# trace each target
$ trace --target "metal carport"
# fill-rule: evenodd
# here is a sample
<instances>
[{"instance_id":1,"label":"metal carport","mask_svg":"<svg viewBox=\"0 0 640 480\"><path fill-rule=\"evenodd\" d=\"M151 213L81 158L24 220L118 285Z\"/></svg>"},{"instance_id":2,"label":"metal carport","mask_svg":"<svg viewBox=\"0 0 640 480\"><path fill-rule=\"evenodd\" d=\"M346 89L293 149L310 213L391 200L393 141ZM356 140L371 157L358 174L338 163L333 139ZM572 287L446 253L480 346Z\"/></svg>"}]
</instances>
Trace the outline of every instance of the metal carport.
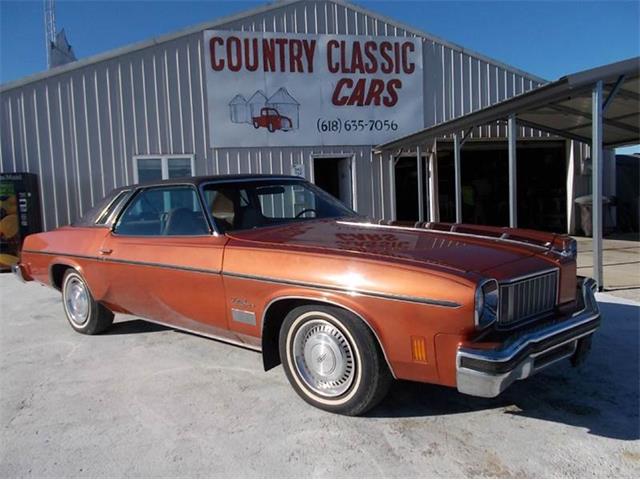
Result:
<instances>
[{"instance_id":1,"label":"metal carport","mask_svg":"<svg viewBox=\"0 0 640 480\"><path fill-rule=\"evenodd\" d=\"M375 152L405 150L415 148L418 160L424 147L443 137L454 136L454 154L456 222L462 222L462 207L460 161L460 150L474 128L506 121L509 153L509 222L511 227L517 227L516 143L518 126L533 128L556 136L591 144L593 212L593 271L600 290L603 286L602 235L603 147L611 148L640 143L640 56L569 75L535 89L455 119L441 123L376 147ZM435 188L429 188L429 221L435 221ZM419 188L421 193L425 179L419 162ZM435 185L436 179L427 172L429 187ZM419 213L423 216L423 208L421 204ZM433 172L438 169L428 168Z\"/></svg>"}]
</instances>

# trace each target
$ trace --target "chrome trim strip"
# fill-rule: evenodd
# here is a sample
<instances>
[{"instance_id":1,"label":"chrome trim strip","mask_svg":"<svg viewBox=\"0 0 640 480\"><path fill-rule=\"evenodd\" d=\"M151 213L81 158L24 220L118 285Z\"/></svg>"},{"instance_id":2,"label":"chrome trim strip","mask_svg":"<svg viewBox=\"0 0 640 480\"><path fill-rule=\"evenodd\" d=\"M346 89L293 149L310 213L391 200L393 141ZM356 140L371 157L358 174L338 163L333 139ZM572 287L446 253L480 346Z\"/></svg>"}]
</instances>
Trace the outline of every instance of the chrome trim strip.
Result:
<instances>
[{"instance_id":1,"label":"chrome trim strip","mask_svg":"<svg viewBox=\"0 0 640 480\"><path fill-rule=\"evenodd\" d=\"M233 321L246 324L253 326L256 326L256 316L254 312L236 309L231 308L231 312Z\"/></svg>"},{"instance_id":2,"label":"chrome trim strip","mask_svg":"<svg viewBox=\"0 0 640 480\"><path fill-rule=\"evenodd\" d=\"M282 296L273 299L265 306L261 320L261 338L263 338L265 321L268 310L273 304L281 300L306 300L333 305L346 310L357 316L364 323L365 323L374 335L382 351L388 367L394 379L398 379L394 371L383 344L380 339L376 331L366 319L356 311L337 302L323 298L319 298L306 296Z\"/></svg>"},{"instance_id":3,"label":"chrome trim strip","mask_svg":"<svg viewBox=\"0 0 640 480\"><path fill-rule=\"evenodd\" d=\"M92 256L73 254L66 253L60 252L48 252L32 250L27 249L23 249L22 252L25 253L53 256L63 256L67 257L84 259L95 260L102 260L96 256Z\"/></svg>"},{"instance_id":4,"label":"chrome trim strip","mask_svg":"<svg viewBox=\"0 0 640 480\"><path fill-rule=\"evenodd\" d=\"M187 328L166 322L159 321L136 315L120 314L120 316L131 319L142 320L147 322L164 326L169 328L203 337L250 350L260 353L262 349L240 341L227 338L228 337L219 336L196 330Z\"/></svg>"},{"instance_id":5,"label":"chrome trim strip","mask_svg":"<svg viewBox=\"0 0 640 480\"><path fill-rule=\"evenodd\" d=\"M517 282L522 281L534 277L540 276L551 273L555 271L559 273L559 267L554 267L538 271L528 274L499 281L499 285L506 285Z\"/></svg>"},{"instance_id":6,"label":"chrome trim strip","mask_svg":"<svg viewBox=\"0 0 640 480\"><path fill-rule=\"evenodd\" d=\"M546 251L550 248L538 244L515 240L507 238L498 237L469 233L465 233L441 230L426 228L411 227L387 225L381 225L369 222L364 223L344 221L339 221L336 223L353 226L359 226L369 228L373 228L394 229L415 231L422 232L426 231L431 232L457 236L481 238L491 240L498 242L505 242L532 247Z\"/></svg>"},{"instance_id":7,"label":"chrome trim strip","mask_svg":"<svg viewBox=\"0 0 640 480\"><path fill-rule=\"evenodd\" d=\"M334 286L322 285L314 284L306 282L294 281L270 277L252 275L233 272L224 272L222 275L240 279L251 280L284 285L297 286L314 289L335 291L341 293L347 293L353 295L360 295L391 300L430 305L438 306L448 308L459 308L461 305L455 302L446 300L440 300L418 297L390 294L379 292L356 290Z\"/></svg>"},{"instance_id":8,"label":"chrome trim strip","mask_svg":"<svg viewBox=\"0 0 640 480\"><path fill-rule=\"evenodd\" d=\"M177 265L156 263L152 262L144 262L128 260L109 258L103 258L101 257L97 260L109 263L126 264L138 266L143 266L161 268L168 269L191 272L207 274L219 274L222 272L219 270L204 269L193 267L183 266Z\"/></svg>"},{"instance_id":9,"label":"chrome trim strip","mask_svg":"<svg viewBox=\"0 0 640 480\"><path fill-rule=\"evenodd\" d=\"M23 250L24 252L34 254L54 256L59 256L92 260L108 263L126 264L138 266L143 266L161 268L200 273L209 274L221 274L220 270L201 269L199 268L184 266L169 264L165 264L150 262L145 262L112 258L87 256L58 252L43 252L28 250Z\"/></svg>"}]
</instances>

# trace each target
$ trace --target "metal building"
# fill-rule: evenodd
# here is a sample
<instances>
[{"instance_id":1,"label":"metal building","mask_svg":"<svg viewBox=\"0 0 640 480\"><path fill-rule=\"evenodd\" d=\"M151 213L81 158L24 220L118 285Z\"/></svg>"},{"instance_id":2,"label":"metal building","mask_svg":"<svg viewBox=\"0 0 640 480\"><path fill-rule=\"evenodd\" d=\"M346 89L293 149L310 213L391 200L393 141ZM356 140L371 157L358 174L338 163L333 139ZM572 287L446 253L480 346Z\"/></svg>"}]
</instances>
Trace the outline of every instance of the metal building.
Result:
<instances>
[{"instance_id":1,"label":"metal building","mask_svg":"<svg viewBox=\"0 0 640 480\"><path fill-rule=\"evenodd\" d=\"M284 145L268 141L251 147L238 143L232 147L211 123L211 96L217 94L207 84L213 62L207 31L238 32L239 39L260 31L300 40L328 34L340 41L347 36L367 38L411 39L421 49L420 72L418 121L404 128L413 131L455 118L540 86L545 80L341 0L288 0L84 59L1 86L1 130L0 171L37 173L40 183L44 229L73 222L112 188L160 176L242 173L299 173L327 188L362 214L378 218L397 218L406 214L406 201L421 219L446 217L443 194L439 194L440 201L428 202L438 190L433 169L440 168L440 191L446 186L445 164L452 147L445 142L425 152L424 161L416 162L416 152L375 153L373 148L385 138L373 138L361 145L333 143L319 132L320 142L294 142L303 135L280 118L281 131L272 137L288 138ZM581 182L580 173L585 166L586 145L556 140L531 129L521 129L520 135L531 140L530 150L559 147L569 171L561 180L565 186L561 221L568 231L574 227L573 198L587 192L588 180ZM218 113L229 116L231 100L246 99L252 116L234 114L232 125L268 135L257 127L261 114L275 131L268 108L250 104L257 93L269 99L282 85L274 85L272 91L231 91ZM505 148L506 125L493 125L474 133L469 144L476 142L479 150ZM304 56L290 48L292 70ZM309 88L322 92L322 85L314 83L315 74L310 74ZM419 192L412 182L416 176L427 179ZM298 101L293 99L288 106L295 108ZM243 57L250 63L251 51ZM399 175L409 184L399 184ZM283 90L295 96L290 88Z\"/></svg>"}]
</instances>

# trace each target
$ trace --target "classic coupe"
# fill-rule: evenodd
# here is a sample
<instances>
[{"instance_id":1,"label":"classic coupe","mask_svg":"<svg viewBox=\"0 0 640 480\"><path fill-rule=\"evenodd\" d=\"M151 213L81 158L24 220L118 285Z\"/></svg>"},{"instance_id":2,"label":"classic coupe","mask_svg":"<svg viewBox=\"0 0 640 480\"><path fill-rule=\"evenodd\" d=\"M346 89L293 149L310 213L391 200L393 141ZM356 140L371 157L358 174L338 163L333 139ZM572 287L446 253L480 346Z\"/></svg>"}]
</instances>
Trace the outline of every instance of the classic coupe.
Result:
<instances>
[{"instance_id":1,"label":"classic coupe","mask_svg":"<svg viewBox=\"0 0 640 480\"><path fill-rule=\"evenodd\" d=\"M594 296L595 281L576 276L576 243L571 237L528 230L445 223L398 224L371 220L359 216L321 189L299 177L255 175L204 177L170 180L116 189L74 224L27 237L14 272L24 281L35 280L61 291L64 311L73 330L88 335L103 333L112 325L115 313L126 314L261 352L265 371L281 364L294 390L308 403L328 411L349 415L363 414L385 397L393 378L451 386L466 395L496 397L516 380L523 379L564 359L578 365L589 352L592 336L599 326L600 316Z\"/></svg>"}]
</instances>

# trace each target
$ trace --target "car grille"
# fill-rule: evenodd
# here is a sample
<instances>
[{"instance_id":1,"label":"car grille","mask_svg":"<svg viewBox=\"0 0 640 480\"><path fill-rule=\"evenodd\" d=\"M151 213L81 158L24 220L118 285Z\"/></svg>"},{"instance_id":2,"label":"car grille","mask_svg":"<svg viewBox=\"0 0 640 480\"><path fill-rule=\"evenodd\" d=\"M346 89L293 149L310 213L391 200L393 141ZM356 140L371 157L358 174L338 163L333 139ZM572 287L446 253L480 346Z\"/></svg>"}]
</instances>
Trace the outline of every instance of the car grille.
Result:
<instances>
[{"instance_id":1,"label":"car grille","mask_svg":"<svg viewBox=\"0 0 640 480\"><path fill-rule=\"evenodd\" d=\"M558 271L555 270L538 275L500 284L500 310L498 324L502 326L510 326L533 319L553 310L557 298L558 278Z\"/></svg>"}]
</instances>

